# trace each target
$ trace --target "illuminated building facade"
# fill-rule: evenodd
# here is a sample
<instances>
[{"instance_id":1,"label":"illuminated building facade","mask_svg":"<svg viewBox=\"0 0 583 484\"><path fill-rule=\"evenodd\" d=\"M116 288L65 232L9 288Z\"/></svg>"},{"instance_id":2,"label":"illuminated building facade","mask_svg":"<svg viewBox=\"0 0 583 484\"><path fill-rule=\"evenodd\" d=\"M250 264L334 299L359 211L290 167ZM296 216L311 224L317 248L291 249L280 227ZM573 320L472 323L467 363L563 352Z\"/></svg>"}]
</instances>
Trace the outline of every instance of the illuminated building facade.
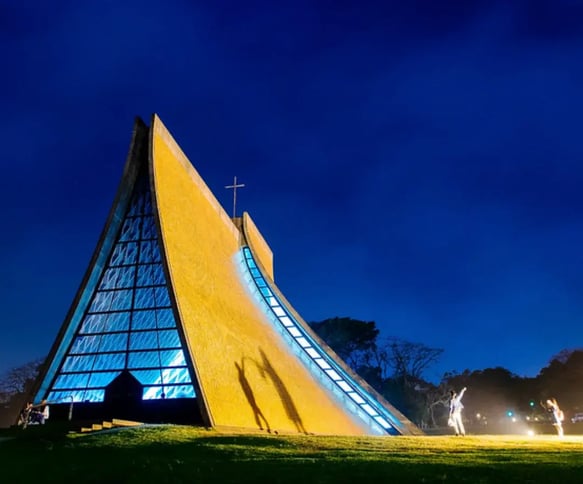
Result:
<instances>
[{"instance_id":1,"label":"illuminated building facade","mask_svg":"<svg viewBox=\"0 0 583 484\"><path fill-rule=\"evenodd\" d=\"M122 418L151 422L197 423L212 427L278 432L350 435L393 435L421 433L416 426L349 369L311 330L280 292L274 282L272 251L247 213L234 219L228 216L158 117L154 115L150 127L136 119L129 154L115 201L84 278L36 385L35 402L46 398L52 405L52 415L63 415L74 405L76 418Z\"/></svg>"}]
</instances>

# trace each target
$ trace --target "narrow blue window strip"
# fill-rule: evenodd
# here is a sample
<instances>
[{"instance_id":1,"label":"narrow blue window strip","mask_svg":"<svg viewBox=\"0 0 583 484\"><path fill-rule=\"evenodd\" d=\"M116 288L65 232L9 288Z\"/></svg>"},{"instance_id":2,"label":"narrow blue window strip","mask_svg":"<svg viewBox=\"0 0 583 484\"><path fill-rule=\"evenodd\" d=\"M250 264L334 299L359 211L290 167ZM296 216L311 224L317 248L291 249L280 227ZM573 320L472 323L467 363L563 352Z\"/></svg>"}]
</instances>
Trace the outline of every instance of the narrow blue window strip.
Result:
<instances>
[{"instance_id":1,"label":"narrow blue window strip","mask_svg":"<svg viewBox=\"0 0 583 484\"><path fill-rule=\"evenodd\" d=\"M248 247L243 247L243 255L247 272L256 286L264 301L276 318L293 338L296 344L300 346L310 360L314 362L334 383L337 389L354 403L363 411L358 414L365 413L378 425L388 433L401 433L396 429L403 425L396 419L328 356L287 310L269 288L268 284L259 271L251 253Z\"/></svg>"}]
</instances>

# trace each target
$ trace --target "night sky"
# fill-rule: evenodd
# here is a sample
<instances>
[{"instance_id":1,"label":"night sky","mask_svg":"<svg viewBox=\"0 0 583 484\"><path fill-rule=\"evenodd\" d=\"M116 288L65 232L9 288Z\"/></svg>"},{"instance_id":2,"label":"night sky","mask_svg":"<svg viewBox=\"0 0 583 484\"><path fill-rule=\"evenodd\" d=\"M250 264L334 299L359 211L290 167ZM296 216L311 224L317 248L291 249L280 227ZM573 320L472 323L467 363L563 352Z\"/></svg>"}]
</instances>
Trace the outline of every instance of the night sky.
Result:
<instances>
[{"instance_id":1,"label":"night sky","mask_svg":"<svg viewBox=\"0 0 583 484\"><path fill-rule=\"evenodd\" d=\"M446 371L502 366L521 376L535 376L560 349L583 347L583 119L583 3L571 0L343 1L103 1L99 2L3 0L0 6L0 85L2 168L0 199L2 208L0 300L0 372L47 354L72 302L108 215L124 166L135 115L148 122L156 111L229 214L233 194L224 188L236 178L247 186L238 192L238 211L249 211L274 252L276 283L307 322L343 315L377 323L383 337L393 336L445 350L440 362L424 375L435 381Z\"/></svg>"}]
</instances>

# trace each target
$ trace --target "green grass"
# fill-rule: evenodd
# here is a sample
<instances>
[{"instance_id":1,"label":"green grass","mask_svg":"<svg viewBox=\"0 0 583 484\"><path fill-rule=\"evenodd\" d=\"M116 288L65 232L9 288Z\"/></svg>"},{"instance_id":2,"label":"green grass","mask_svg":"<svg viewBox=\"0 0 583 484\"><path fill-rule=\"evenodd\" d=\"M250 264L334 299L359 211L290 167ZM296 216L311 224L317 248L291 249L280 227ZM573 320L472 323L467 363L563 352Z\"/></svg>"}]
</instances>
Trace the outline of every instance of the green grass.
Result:
<instances>
[{"instance_id":1,"label":"green grass","mask_svg":"<svg viewBox=\"0 0 583 484\"><path fill-rule=\"evenodd\" d=\"M92 482L143 483L186 482L190 483L259 482L304 484L315 482L364 484L370 482L459 482L476 483L533 482L583 482L583 437L567 436L561 440L554 436L529 438L516 436L422 437L343 437L228 434L185 426L166 426L135 428L80 435L68 435L47 425L46 428L32 428L12 434L14 439L0 442L0 483L33 482Z\"/></svg>"}]
</instances>

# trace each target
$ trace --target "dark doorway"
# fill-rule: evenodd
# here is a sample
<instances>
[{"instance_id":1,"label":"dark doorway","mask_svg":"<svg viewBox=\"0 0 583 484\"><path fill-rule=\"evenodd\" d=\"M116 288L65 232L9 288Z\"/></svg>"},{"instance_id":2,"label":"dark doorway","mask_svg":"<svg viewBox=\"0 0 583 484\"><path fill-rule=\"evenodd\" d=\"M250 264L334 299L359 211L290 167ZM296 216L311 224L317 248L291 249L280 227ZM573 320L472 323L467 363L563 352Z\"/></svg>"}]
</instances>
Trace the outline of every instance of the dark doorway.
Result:
<instances>
[{"instance_id":1,"label":"dark doorway","mask_svg":"<svg viewBox=\"0 0 583 484\"><path fill-rule=\"evenodd\" d=\"M104 404L106 410L110 418L115 418L131 420L140 420L142 417L142 404L143 386L128 370L124 370L121 374L112 381L105 389Z\"/></svg>"}]
</instances>

